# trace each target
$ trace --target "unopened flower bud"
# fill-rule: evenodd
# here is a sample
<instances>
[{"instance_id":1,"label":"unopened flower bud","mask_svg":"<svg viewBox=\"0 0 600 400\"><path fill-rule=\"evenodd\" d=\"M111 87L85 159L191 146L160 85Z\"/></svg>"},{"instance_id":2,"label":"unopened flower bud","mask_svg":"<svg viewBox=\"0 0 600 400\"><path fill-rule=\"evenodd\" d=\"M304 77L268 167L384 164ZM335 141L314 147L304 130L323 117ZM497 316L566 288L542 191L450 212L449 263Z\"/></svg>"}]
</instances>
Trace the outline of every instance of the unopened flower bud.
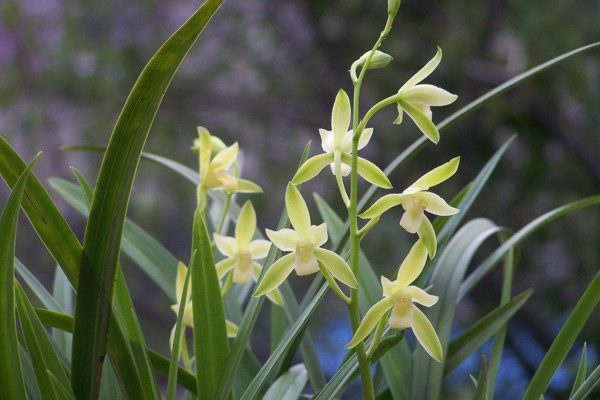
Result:
<instances>
[{"instance_id":1,"label":"unopened flower bud","mask_svg":"<svg viewBox=\"0 0 600 400\"><path fill-rule=\"evenodd\" d=\"M370 61L367 69L374 69L386 67L393 59L393 57L383 52L376 50L372 57ZM350 72L353 82L357 81L356 73L356 69L363 66L367 60L369 55L371 52L367 52L352 64Z\"/></svg>"},{"instance_id":2,"label":"unopened flower bud","mask_svg":"<svg viewBox=\"0 0 600 400\"><path fill-rule=\"evenodd\" d=\"M388 13L389 15L394 16L396 15L398 11L400 6L401 0L388 0Z\"/></svg>"},{"instance_id":3,"label":"unopened flower bud","mask_svg":"<svg viewBox=\"0 0 600 400\"><path fill-rule=\"evenodd\" d=\"M211 135L210 139L211 141L211 157L213 157L227 147L222 140L215 136ZM198 155L200 147L200 138L194 139L194 143L191 149ZM200 137L200 132L207 129L205 127L199 126L197 129Z\"/></svg>"}]
</instances>

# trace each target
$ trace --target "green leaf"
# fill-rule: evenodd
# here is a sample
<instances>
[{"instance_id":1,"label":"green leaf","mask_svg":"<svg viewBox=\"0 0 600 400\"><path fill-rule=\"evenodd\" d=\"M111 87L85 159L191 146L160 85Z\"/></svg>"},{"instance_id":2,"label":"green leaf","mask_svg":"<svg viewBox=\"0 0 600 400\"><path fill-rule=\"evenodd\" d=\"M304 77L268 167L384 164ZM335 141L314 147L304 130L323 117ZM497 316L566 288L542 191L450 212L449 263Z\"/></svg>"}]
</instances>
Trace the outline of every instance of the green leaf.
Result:
<instances>
[{"instance_id":1,"label":"green leaf","mask_svg":"<svg viewBox=\"0 0 600 400\"><path fill-rule=\"evenodd\" d=\"M160 243L139 226L127 218L124 225L122 244L122 250L155 282L171 300L174 304L177 301L175 293L175 278L178 262L176 258ZM82 189L76 185L62 179L52 178L49 181L51 187L58 193L74 208L84 216L88 216L88 210L85 205L85 196Z\"/></svg>"},{"instance_id":2,"label":"green leaf","mask_svg":"<svg viewBox=\"0 0 600 400\"><path fill-rule=\"evenodd\" d=\"M307 372L305 367L302 363L289 369L289 371L280 376L269 389L262 398L264 400L297 400L308 380Z\"/></svg>"},{"instance_id":3,"label":"green leaf","mask_svg":"<svg viewBox=\"0 0 600 400\"><path fill-rule=\"evenodd\" d=\"M202 213L198 209L194 215L194 220L192 249L197 255L190 266L192 270L192 292L193 314L195 324L198 328L194 330L194 351L196 360L203 360L196 363L196 375L198 390L198 397L203 398L213 398L217 388L217 384L225 365L229 349L223 305L221 296L221 292L209 239Z\"/></svg>"},{"instance_id":4,"label":"green leaf","mask_svg":"<svg viewBox=\"0 0 600 400\"><path fill-rule=\"evenodd\" d=\"M122 233L129 198L140 156L151 125L166 90L179 65L223 0L207 0L173 36L167 40L145 67L133 88L117 121L101 166L84 239L81 273L77 292L87 294L77 296L73 340L72 383L77 399L95 399L101 375L101 365L106 349L106 334L109 328L110 313Z\"/></svg>"},{"instance_id":5,"label":"green leaf","mask_svg":"<svg viewBox=\"0 0 600 400\"><path fill-rule=\"evenodd\" d=\"M73 329L73 317L62 313L36 308L35 310L37 315L42 323L49 326L60 329L66 332L72 333ZM156 352L150 349L148 349L149 356L155 370L165 376L168 376L170 365L170 360ZM178 367L178 383L195 396L197 393L195 377L189 372L181 367ZM109 347L111 342L109 340Z\"/></svg>"},{"instance_id":6,"label":"green leaf","mask_svg":"<svg viewBox=\"0 0 600 400\"><path fill-rule=\"evenodd\" d=\"M529 289L520 294L507 303L498 307L486 315L449 343L447 353L444 371L444 375L447 375L460 365L472 354L478 349L508 321L525 303L531 297L533 290Z\"/></svg>"},{"instance_id":7,"label":"green leaf","mask_svg":"<svg viewBox=\"0 0 600 400\"><path fill-rule=\"evenodd\" d=\"M581 384L577 390L568 400L583 400L587 398L591 394L594 389L600 382L600 365L598 365L586 380Z\"/></svg>"},{"instance_id":8,"label":"green leaf","mask_svg":"<svg viewBox=\"0 0 600 400\"><path fill-rule=\"evenodd\" d=\"M55 269L53 288L53 297L64 312L68 314L73 314L73 292L68 280L63 271L57 266ZM72 345L72 335L57 329L52 329L52 337L53 341L62 354L66 356L65 358L68 362L68 367L70 368L70 357ZM61 311L57 309L56 311Z\"/></svg>"},{"instance_id":9,"label":"green leaf","mask_svg":"<svg viewBox=\"0 0 600 400\"><path fill-rule=\"evenodd\" d=\"M580 363L577 372L570 396L569 395L570 400L584 381L587 375L587 360L586 349L587 345L584 341Z\"/></svg>"},{"instance_id":10,"label":"green leaf","mask_svg":"<svg viewBox=\"0 0 600 400\"><path fill-rule=\"evenodd\" d=\"M545 391L552 377L566 356L569 350L594 309L600 300L600 271L595 276L564 324L538 368L531 381L522 400L537 400Z\"/></svg>"},{"instance_id":11,"label":"green leaf","mask_svg":"<svg viewBox=\"0 0 600 400\"><path fill-rule=\"evenodd\" d=\"M188 297L188 286L192 269L190 267L187 271L183 285L181 297L179 301L179 307L177 321L175 326L175 330L170 362L166 398L168 400L175 400L176 396L176 384L177 382L178 364L180 357L180 347L183 335L183 320ZM193 254L189 265L193 265L196 252Z\"/></svg>"},{"instance_id":12,"label":"green leaf","mask_svg":"<svg viewBox=\"0 0 600 400\"><path fill-rule=\"evenodd\" d=\"M240 400L249 400L257 398L259 392L271 374L275 369L277 365L285 356L294 340L299 337L306 327L309 320L318 305L324 297L328 290L328 285L323 285L319 291L302 312L299 317L288 329L277 347L270 356L244 393Z\"/></svg>"},{"instance_id":13,"label":"green leaf","mask_svg":"<svg viewBox=\"0 0 600 400\"><path fill-rule=\"evenodd\" d=\"M487 384L487 372L486 359L483 355L483 365L481 371L477 380L477 384L475 394L474 392L473 400L486 400Z\"/></svg>"},{"instance_id":14,"label":"green leaf","mask_svg":"<svg viewBox=\"0 0 600 400\"><path fill-rule=\"evenodd\" d=\"M53 382L49 375L53 375L60 385L68 389L71 398L73 396L68 378L49 337L20 285L16 282L15 287L19 317L27 348L41 393L45 397L58 399L62 398L55 392Z\"/></svg>"},{"instance_id":15,"label":"green leaf","mask_svg":"<svg viewBox=\"0 0 600 400\"><path fill-rule=\"evenodd\" d=\"M58 399L67 400L75 400L74 395L69 385L65 386L49 371L47 371L49 379L57 396Z\"/></svg>"},{"instance_id":16,"label":"green leaf","mask_svg":"<svg viewBox=\"0 0 600 400\"><path fill-rule=\"evenodd\" d=\"M472 258L483 242L501 229L487 219L476 219L468 223L459 230L438 258L431 279L432 287L430 294L439 296L439 301L433 306L425 310L426 315L432 324L439 338L444 354L444 363L447 363L447 349L455 313L455 302L461 283ZM413 398L438 400L442 382L444 365L432 360L423 348L417 347L415 351L412 388Z\"/></svg>"},{"instance_id":17,"label":"green leaf","mask_svg":"<svg viewBox=\"0 0 600 400\"><path fill-rule=\"evenodd\" d=\"M457 302L458 302L486 275L490 272L493 268L511 248L519 244L535 231L550 222L566 214L592 206L600 204L600 196L593 196L564 205L548 212L533 220L518 231L509 239L505 242L483 261L465 280L462 285Z\"/></svg>"},{"instance_id":18,"label":"green leaf","mask_svg":"<svg viewBox=\"0 0 600 400\"><path fill-rule=\"evenodd\" d=\"M2 389L3 399L26 399L26 393L23 378L17 338L15 310L14 272L15 247L18 216L21 202L31 170L39 158L39 153L20 175L0 215L0 322L0 371L0 385Z\"/></svg>"}]
</instances>

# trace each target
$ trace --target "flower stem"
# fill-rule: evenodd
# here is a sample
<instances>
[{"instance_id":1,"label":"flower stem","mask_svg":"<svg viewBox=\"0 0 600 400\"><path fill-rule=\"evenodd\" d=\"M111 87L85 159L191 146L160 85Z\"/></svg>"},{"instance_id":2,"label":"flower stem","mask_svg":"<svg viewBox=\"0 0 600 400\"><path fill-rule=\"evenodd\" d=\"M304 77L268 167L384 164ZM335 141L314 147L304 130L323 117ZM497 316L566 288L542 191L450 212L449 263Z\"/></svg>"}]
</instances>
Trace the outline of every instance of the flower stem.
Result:
<instances>
[{"instance_id":1,"label":"flower stem","mask_svg":"<svg viewBox=\"0 0 600 400\"><path fill-rule=\"evenodd\" d=\"M352 144L351 181L350 204L348 208L350 227L350 267L357 278L359 275L359 262L360 242L361 236L358 229L357 212L357 165L358 141L366 123L362 124L360 130L358 117L359 111L359 100L361 84L367 70L372 57L389 31L393 20L393 16L388 16L385 28L363 65L358 79L354 84L353 113L353 130L354 134ZM363 396L365 400L374 400L375 397L370 362L365 349L364 343L362 342L356 346L356 353L358 358L363 390ZM351 289L349 309L351 323L353 334L357 330L360 324L360 316L358 300L358 289Z\"/></svg>"},{"instance_id":2,"label":"flower stem","mask_svg":"<svg viewBox=\"0 0 600 400\"><path fill-rule=\"evenodd\" d=\"M234 193L227 193L226 196L226 201L224 205L223 210L219 224L216 232L217 234L221 234L225 221L226 220L231 201L232 195Z\"/></svg>"}]
</instances>

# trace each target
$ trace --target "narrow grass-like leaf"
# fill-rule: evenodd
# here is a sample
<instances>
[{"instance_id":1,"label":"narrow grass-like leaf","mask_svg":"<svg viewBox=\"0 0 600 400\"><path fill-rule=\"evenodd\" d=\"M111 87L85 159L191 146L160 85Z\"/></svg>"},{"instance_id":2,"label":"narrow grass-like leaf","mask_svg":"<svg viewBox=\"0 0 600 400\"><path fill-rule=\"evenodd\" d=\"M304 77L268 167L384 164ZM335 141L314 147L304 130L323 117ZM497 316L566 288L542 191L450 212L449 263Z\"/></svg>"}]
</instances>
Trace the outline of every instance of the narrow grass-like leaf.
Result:
<instances>
[{"instance_id":1,"label":"narrow grass-like leaf","mask_svg":"<svg viewBox=\"0 0 600 400\"><path fill-rule=\"evenodd\" d=\"M584 342L582 353L579 365L574 383L569 398L572 398L575 393L584 381L587 375L587 344Z\"/></svg>"},{"instance_id":2,"label":"narrow grass-like leaf","mask_svg":"<svg viewBox=\"0 0 600 400\"><path fill-rule=\"evenodd\" d=\"M70 383L51 341L46 331L42 325L29 301L20 285L16 282L15 287L19 317L27 348L41 393L46 398L62 399L56 392L55 394L54 385L50 377L49 373L63 386L67 388L72 393L70 389Z\"/></svg>"},{"instance_id":3,"label":"narrow grass-like leaf","mask_svg":"<svg viewBox=\"0 0 600 400\"><path fill-rule=\"evenodd\" d=\"M178 261L165 247L135 223L128 219L125 220L122 242L122 249L165 293L174 304L177 300L175 294L175 278ZM81 188L74 184L65 180L52 177L49 181L51 187L73 207L84 216L88 217L88 210L86 206L85 196Z\"/></svg>"},{"instance_id":4,"label":"narrow grass-like leaf","mask_svg":"<svg viewBox=\"0 0 600 400\"><path fill-rule=\"evenodd\" d=\"M55 269L55 273L53 283L53 297L64 312L68 314L73 314L73 292L69 282L61 268L57 266ZM72 335L57 329L52 329L52 339L56 346L60 349L60 353L65 354L68 361L68 365L70 368L70 356L72 345Z\"/></svg>"},{"instance_id":5,"label":"narrow grass-like leaf","mask_svg":"<svg viewBox=\"0 0 600 400\"><path fill-rule=\"evenodd\" d=\"M586 380L581 384L577 390L568 400L583 400L587 398L591 394L594 389L600 382L600 365L598 365Z\"/></svg>"},{"instance_id":6,"label":"narrow grass-like leaf","mask_svg":"<svg viewBox=\"0 0 600 400\"><path fill-rule=\"evenodd\" d=\"M65 386L53 375L51 371L47 370L48 376L50 381L57 396L57 399L66 400L75 400L74 395L69 385Z\"/></svg>"},{"instance_id":7,"label":"narrow grass-like leaf","mask_svg":"<svg viewBox=\"0 0 600 400\"><path fill-rule=\"evenodd\" d=\"M490 272L495 265L503 258L510 249L519 244L534 232L546 224L566 214L592 206L600 204L600 195L587 198L569 203L543 214L526 225L518 231L499 247L478 266L465 280L462 285L460 291L457 301L458 302L486 275Z\"/></svg>"},{"instance_id":8,"label":"narrow grass-like leaf","mask_svg":"<svg viewBox=\"0 0 600 400\"><path fill-rule=\"evenodd\" d=\"M180 304L176 323L169 370L166 397L167 400L175 400L176 396L176 389L178 366L183 329L183 320L185 308L187 304L187 300L188 286L192 269L188 268L182 290L182 295L179 304ZM196 252L193 254L189 265L193 265Z\"/></svg>"},{"instance_id":9,"label":"narrow grass-like leaf","mask_svg":"<svg viewBox=\"0 0 600 400\"><path fill-rule=\"evenodd\" d=\"M257 398L261 389L278 364L285 356L289 347L292 343L303 331L315 310L318 305L324 297L328 290L328 286L324 284L316 295L302 312L297 320L289 327L278 346L265 363L245 392L241 399L244 400L249 400Z\"/></svg>"},{"instance_id":10,"label":"narrow grass-like leaf","mask_svg":"<svg viewBox=\"0 0 600 400\"><path fill-rule=\"evenodd\" d=\"M600 300L600 271L595 276L564 324L538 368L529 385L522 400L536 400L544 393L554 374L566 356L569 350L594 309Z\"/></svg>"},{"instance_id":11,"label":"narrow grass-like leaf","mask_svg":"<svg viewBox=\"0 0 600 400\"><path fill-rule=\"evenodd\" d=\"M488 365L488 380L486 396L487 400L493 400L496 381L501 362L504 345L507 332L508 324L505 324L494 336L493 344ZM504 305L510 301L512 290L512 284L517 256L517 251L513 248L505 257L503 268L503 280L501 297L500 301L500 305Z\"/></svg>"},{"instance_id":12,"label":"narrow grass-like leaf","mask_svg":"<svg viewBox=\"0 0 600 400\"><path fill-rule=\"evenodd\" d=\"M31 361L24 343L25 341L21 332L18 333L19 349L20 357L22 365L23 375L23 380L24 378L26 392L29 400L43 400L36 381L35 374Z\"/></svg>"},{"instance_id":13,"label":"narrow grass-like leaf","mask_svg":"<svg viewBox=\"0 0 600 400\"><path fill-rule=\"evenodd\" d=\"M437 304L425 310L425 314L432 324L440 340L445 360L441 364L435 361L420 347L415 348L412 388L412 397L433 400L439 398L443 376L443 371L450 335L455 313L455 301L463 278L472 258L483 242L501 229L487 219L476 219L469 222L459 230L446 247L437 260L431 279L433 286L429 293L440 297Z\"/></svg>"},{"instance_id":14,"label":"narrow grass-like leaf","mask_svg":"<svg viewBox=\"0 0 600 400\"><path fill-rule=\"evenodd\" d=\"M213 399L216 391L218 381L224 368L229 351L224 312L219 281L216 270L210 241L202 213L197 209L194 218L192 249L196 254L190 267L192 271L192 295L194 324L198 328L194 329L194 350L196 361L196 375L199 398Z\"/></svg>"},{"instance_id":15,"label":"narrow grass-like leaf","mask_svg":"<svg viewBox=\"0 0 600 400\"><path fill-rule=\"evenodd\" d=\"M14 264L17 224L20 206L31 170L39 157L39 153L20 175L0 215L0 322L0 370L0 388L2 388L3 399L13 399L17 400L27 398L22 373L16 329L14 279Z\"/></svg>"},{"instance_id":16,"label":"narrow grass-like leaf","mask_svg":"<svg viewBox=\"0 0 600 400\"><path fill-rule=\"evenodd\" d=\"M173 36L166 41L145 67L133 88L117 121L101 166L84 239L81 273L77 292L87 294L76 297L75 323L73 336L72 385L78 399L91 399L97 396L101 374L101 367L106 349L106 333L108 332L112 299L122 232L130 193L142 150L155 115L172 78L183 59L223 0L207 0Z\"/></svg>"},{"instance_id":17,"label":"narrow grass-like leaf","mask_svg":"<svg viewBox=\"0 0 600 400\"><path fill-rule=\"evenodd\" d=\"M534 292L530 289L515 297L507 303L498 307L489 313L449 343L445 363L444 375L447 375L460 365L502 327L525 303Z\"/></svg>"},{"instance_id":18,"label":"narrow grass-like leaf","mask_svg":"<svg viewBox=\"0 0 600 400\"><path fill-rule=\"evenodd\" d=\"M297 400L299 397L308 379L307 371L303 364L299 364L289 369L289 371L280 376L269 389L262 398L264 400Z\"/></svg>"},{"instance_id":19,"label":"narrow grass-like leaf","mask_svg":"<svg viewBox=\"0 0 600 400\"><path fill-rule=\"evenodd\" d=\"M483 355L483 364L482 369L477 380L477 384L475 392L473 396L473 400L486 400L487 384L488 379L487 378L487 372L486 359Z\"/></svg>"},{"instance_id":20,"label":"narrow grass-like leaf","mask_svg":"<svg viewBox=\"0 0 600 400\"><path fill-rule=\"evenodd\" d=\"M33 274L29 271L27 267L22 264L19 259L15 258L15 270L22 279L24 283L28 286L40 302L47 308L57 312L66 313L66 311L46 289Z\"/></svg>"}]
</instances>

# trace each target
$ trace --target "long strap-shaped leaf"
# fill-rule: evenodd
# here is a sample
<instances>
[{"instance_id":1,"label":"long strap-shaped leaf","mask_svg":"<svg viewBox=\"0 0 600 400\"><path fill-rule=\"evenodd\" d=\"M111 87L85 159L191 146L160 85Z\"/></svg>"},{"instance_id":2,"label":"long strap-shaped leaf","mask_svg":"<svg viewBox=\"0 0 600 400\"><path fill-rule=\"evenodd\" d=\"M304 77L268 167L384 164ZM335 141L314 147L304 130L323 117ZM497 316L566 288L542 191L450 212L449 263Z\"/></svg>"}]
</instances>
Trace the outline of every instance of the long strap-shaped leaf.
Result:
<instances>
[{"instance_id":1,"label":"long strap-shaped leaf","mask_svg":"<svg viewBox=\"0 0 600 400\"><path fill-rule=\"evenodd\" d=\"M598 272L586 290L573 310L549 349L533 377L522 400L537 400L542 396L555 373L566 356L569 350L583 327L600 300L600 272Z\"/></svg>"},{"instance_id":2,"label":"long strap-shaped leaf","mask_svg":"<svg viewBox=\"0 0 600 400\"><path fill-rule=\"evenodd\" d=\"M464 296L486 275L490 272L497 263L515 246L519 244L537 230L546 224L562 216L581 209L600 204L600 195L599 195L572 202L550 211L538 217L519 230L499 247L478 266L476 270L467 277L461 286L460 292L457 299L457 303L461 301Z\"/></svg>"},{"instance_id":3,"label":"long strap-shaped leaf","mask_svg":"<svg viewBox=\"0 0 600 400\"><path fill-rule=\"evenodd\" d=\"M194 351L196 360L196 375L199 397L203 399L212 399L216 392L218 380L224 368L229 351L224 310L222 300L220 287L210 242L202 213L198 210L194 214L193 239L192 249L196 254L190 267L192 275L192 294L194 325Z\"/></svg>"},{"instance_id":4,"label":"long strap-shaped leaf","mask_svg":"<svg viewBox=\"0 0 600 400\"><path fill-rule=\"evenodd\" d=\"M112 134L100 171L84 239L83 251L75 313L75 322L73 338L72 385L77 399L93 399L97 396L103 358L106 350L106 341L122 232L129 198L140 156L152 122L166 90L179 65L205 26L224 0L207 0L192 16L158 51L143 70L127 100Z\"/></svg>"},{"instance_id":5,"label":"long strap-shaped leaf","mask_svg":"<svg viewBox=\"0 0 600 400\"><path fill-rule=\"evenodd\" d=\"M24 399L26 396L18 347L16 327L15 309L14 274L14 261L17 223L22 197L32 168L39 156L39 154L20 175L6 203L0 216L0 387L2 391L3 399L12 400Z\"/></svg>"}]
</instances>

